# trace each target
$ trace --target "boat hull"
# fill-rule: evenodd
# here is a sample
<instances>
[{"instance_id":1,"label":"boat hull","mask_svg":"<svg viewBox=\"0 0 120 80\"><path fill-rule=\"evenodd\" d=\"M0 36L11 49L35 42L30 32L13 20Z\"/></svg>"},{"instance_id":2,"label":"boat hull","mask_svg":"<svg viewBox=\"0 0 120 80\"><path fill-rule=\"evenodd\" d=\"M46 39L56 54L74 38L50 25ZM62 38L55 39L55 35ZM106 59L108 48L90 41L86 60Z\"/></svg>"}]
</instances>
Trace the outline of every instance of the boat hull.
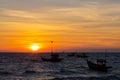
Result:
<instances>
[{"instance_id":1,"label":"boat hull","mask_svg":"<svg viewBox=\"0 0 120 80\"><path fill-rule=\"evenodd\" d=\"M43 61L52 62L58 62L62 61L62 58L52 59L51 57L50 59L41 57L42 62Z\"/></svg>"},{"instance_id":2,"label":"boat hull","mask_svg":"<svg viewBox=\"0 0 120 80\"><path fill-rule=\"evenodd\" d=\"M87 60L88 67L91 69L99 71L103 71L107 72L109 67L108 67L105 65L97 64Z\"/></svg>"}]
</instances>

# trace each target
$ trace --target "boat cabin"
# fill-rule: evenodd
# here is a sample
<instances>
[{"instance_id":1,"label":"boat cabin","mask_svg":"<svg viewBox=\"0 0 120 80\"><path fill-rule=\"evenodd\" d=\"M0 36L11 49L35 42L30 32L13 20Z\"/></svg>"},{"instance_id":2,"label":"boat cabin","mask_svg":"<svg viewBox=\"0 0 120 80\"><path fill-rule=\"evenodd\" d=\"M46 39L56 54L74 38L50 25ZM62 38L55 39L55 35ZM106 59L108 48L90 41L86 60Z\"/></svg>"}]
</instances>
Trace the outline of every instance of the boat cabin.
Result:
<instances>
[{"instance_id":1,"label":"boat cabin","mask_svg":"<svg viewBox=\"0 0 120 80\"><path fill-rule=\"evenodd\" d=\"M104 59L97 59L97 64L104 65L106 65L106 60Z\"/></svg>"}]
</instances>

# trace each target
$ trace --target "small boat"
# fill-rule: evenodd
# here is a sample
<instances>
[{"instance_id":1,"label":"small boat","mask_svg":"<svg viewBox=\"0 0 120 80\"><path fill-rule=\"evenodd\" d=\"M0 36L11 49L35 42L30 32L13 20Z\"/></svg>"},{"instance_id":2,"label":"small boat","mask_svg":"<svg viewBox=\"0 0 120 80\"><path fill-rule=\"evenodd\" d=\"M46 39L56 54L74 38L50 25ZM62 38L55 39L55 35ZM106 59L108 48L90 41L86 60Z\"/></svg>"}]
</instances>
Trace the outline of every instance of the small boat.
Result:
<instances>
[{"instance_id":1,"label":"small boat","mask_svg":"<svg viewBox=\"0 0 120 80\"><path fill-rule=\"evenodd\" d=\"M89 68L94 70L107 72L109 68L113 68L111 67L106 65L106 60L102 59L97 59L97 62L95 63L91 61L87 60L87 63Z\"/></svg>"},{"instance_id":2,"label":"small boat","mask_svg":"<svg viewBox=\"0 0 120 80\"><path fill-rule=\"evenodd\" d=\"M58 62L62 61L62 59L61 57L60 59L58 54L51 54L51 58L47 58L41 57L42 62L43 61L54 62Z\"/></svg>"},{"instance_id":3,"label":"small boat","mask_svg":"<svg viewBox=\"0 0 120 80\"><path fill-rule=\"evenodd\" d=\"M27 70L23 73L26 74L33 74L38 72L31 70Z\"/></svg>"},{"instance_id":4,"label":"small boat","mask_svg":"<svg viewBox=\"0 0 120 80\"><path fill-rule=\"evenodd\" d=\"M77 56L78 57L85 58L89 57L84 53L80 54L75 56Z\"/></svg>"},{"instance_id":5,"label":"small boat","mask_svg":"<svg viewBox=\"0 0 120 80\"><path fill-rule=\"evenodd\" d=\"M0 71L0 75L8 75L12 74L12 73L5 71Z\"/></svg>"},{"instance_id":6,"label":"small boat","mask_svg":"<svg viewBox=\"0 0 120 80\"><path fill-rule=\"evenodd\" d=\"M5 70L3 69L5 68L0 68L0 75L8 75L12 74L12 73Z\"/></svg>"},{"instance_id":7,"label":"small boat","mask_svg":"<svg viewBox=\"0 0 120 80\"><path fill-rule=\"evenodd\" d=\"M36 59L32 59L29 61L34 62L42 62L40 60Z\"/></svg>"},{"instance_id":8,"label":"small boat","mask_svg":"<svg viewBox=\"0 0 120 80\"><path fill-rule=\"evenodd\" d=\"M75 55L75 53L72 53L67 55L70 57L76 56Z\"/></svg>"}]
</instances>

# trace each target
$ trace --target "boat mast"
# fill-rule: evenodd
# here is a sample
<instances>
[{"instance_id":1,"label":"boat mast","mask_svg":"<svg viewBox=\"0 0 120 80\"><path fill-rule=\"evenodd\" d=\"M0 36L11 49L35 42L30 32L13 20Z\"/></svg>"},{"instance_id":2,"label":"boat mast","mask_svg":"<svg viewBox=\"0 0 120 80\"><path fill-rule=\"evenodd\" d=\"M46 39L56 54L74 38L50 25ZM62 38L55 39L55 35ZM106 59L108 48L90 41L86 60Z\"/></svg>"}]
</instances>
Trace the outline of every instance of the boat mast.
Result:
<instances>
[{"instance_id":1,"label":"boat mast","mask_svg":"<svg viewBox=\"0 0 120 80\"><path fill-rule=\"evenodd\" d=\"M53 41L51 41L51 54L53 54Z\"/></svg>"}]
</instances>

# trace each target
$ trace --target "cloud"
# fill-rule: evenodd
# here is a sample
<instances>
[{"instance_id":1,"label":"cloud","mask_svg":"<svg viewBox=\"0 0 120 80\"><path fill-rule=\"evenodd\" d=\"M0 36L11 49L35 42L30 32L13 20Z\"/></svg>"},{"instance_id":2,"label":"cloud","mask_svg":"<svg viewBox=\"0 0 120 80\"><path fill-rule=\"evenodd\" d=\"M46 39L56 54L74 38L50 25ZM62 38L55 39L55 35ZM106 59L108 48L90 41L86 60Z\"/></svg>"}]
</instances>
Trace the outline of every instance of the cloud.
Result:
<instances>
[{"instance_id":1,"label":"cloud","mask_svg":"<svg viewBox=\"0 0 120 80\"><path fill-rule=\"evenodd\" d=\"M61 1L55 0L38 0L32 1L34 0L29 0L29 4L28 5L28 0L22 1L18 1L17 3L16 0L12 0L10 3L10 1L6 1L6 2L10 8L7 8L7 5L5 9L4 7L2 11L1 9L2 14L6 15L8 17L1 17L2 19L2 21L22 22L33 23L37 23L49 25L63 26L68 26L72 27L79 26L84 27L88 26L92 27L98 26L98 28L100 24L109 24L106 26L107 25L101 27L104 27L111 26L111 23L109 22L114 22L113 26L119 25L120 17L119 13L120 13L119 7L119 1L117 0L114 1L110 0L108 3L108 0L72 0L59 0ZM17 7L17 8L15 7L16 5L12 3L14 3L15 1L18 6ZM11 6L15 6L13 7L11 9ZM6 3L4 1L2 2ZM118 4L116 4L117 2ZM3 4L5 5L7 4Z\"/></svg>"},{"instance_id":2,"label":"cloud","mask_svg":"<svg viewBox=\"0 0 120 80\"><path fill-rule=\"evenodd\" d=\"M32 18L30 19L38 18L37 14L36 14L29 12L20 10L6 9L0 9L2 15L8 16L11 17L26 18Z\"/></svg>"}]
</instances>

